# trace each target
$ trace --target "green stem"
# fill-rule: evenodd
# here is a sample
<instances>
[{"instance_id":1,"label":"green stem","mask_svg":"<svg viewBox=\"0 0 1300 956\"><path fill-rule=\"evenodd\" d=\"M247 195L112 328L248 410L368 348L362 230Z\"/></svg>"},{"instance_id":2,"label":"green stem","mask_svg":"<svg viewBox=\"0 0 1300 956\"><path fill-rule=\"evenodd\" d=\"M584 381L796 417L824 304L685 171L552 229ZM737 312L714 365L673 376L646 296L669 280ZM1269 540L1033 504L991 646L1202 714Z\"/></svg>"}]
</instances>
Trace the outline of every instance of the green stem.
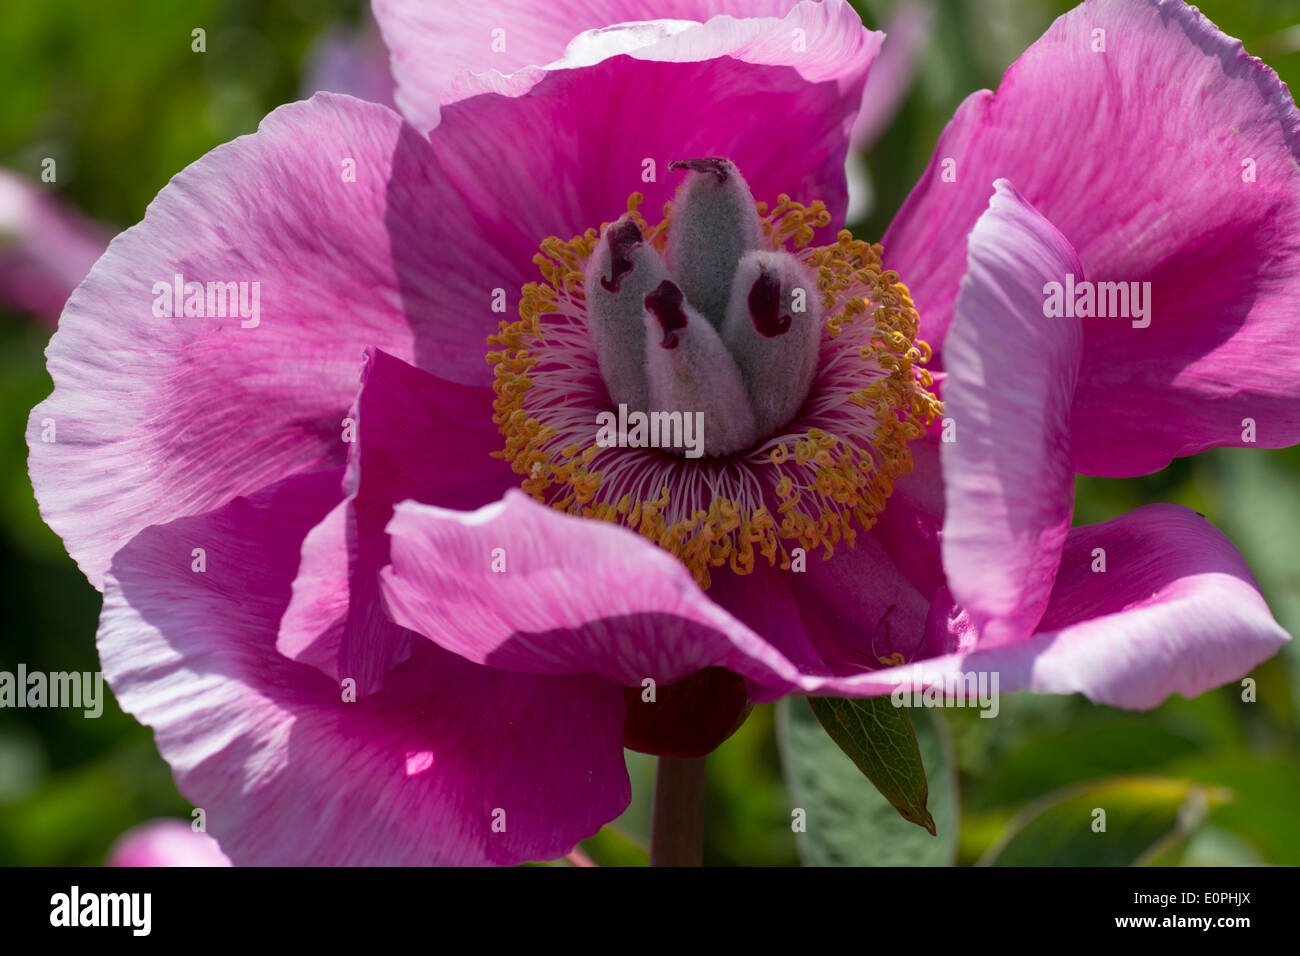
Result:
<instances>
[{"instance_id":1,"label":"green stem","mask_svg":"<svg viewBox=\"0 0 1300 956\"><path fill-rule=\"evenodd\" d=\"M706 780L706 758L684 758L660 757L657 767L651 839L650 866L701 866L703 855L704 815Z\"/></svg>"}]
</instances>

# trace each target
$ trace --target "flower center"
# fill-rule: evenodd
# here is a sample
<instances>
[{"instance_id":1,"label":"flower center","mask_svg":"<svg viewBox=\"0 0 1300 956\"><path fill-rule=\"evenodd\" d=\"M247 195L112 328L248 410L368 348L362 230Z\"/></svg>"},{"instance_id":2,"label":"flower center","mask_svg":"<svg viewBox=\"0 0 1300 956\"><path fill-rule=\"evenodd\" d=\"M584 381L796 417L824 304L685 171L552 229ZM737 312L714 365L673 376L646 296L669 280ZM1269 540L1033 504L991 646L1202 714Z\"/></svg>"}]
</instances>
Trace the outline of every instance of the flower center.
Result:
<instances>
[{"instance_id":1,"label":"flower center","mask_svg":"<svg viewBox=\"0 0 1300 956\"><path fill-rule=\"evenodd\" d=\"M651 228L639 212L642 194L632 193L625 216L567 241L547 237L534 258L544 280L523 287L519 319L488 338L495 371L494 419L506 441L499 456L510 462L527 493L566 512L628 526L677 556L707 589L713 567L749 574L760 556L785 570L803 553L819 549L826 559L875 524L897 479L912 468L908 446L941 411L926 369L930 347L917 339L918 317L905 286L881 265L881 249L841 231L833 245L811 247L816 229L830 222L823 202L803 206L782 194L774 208L754 201L734 164L711 158L674 163L687 177L659 223Z\"/></svg>"}]
</instances>

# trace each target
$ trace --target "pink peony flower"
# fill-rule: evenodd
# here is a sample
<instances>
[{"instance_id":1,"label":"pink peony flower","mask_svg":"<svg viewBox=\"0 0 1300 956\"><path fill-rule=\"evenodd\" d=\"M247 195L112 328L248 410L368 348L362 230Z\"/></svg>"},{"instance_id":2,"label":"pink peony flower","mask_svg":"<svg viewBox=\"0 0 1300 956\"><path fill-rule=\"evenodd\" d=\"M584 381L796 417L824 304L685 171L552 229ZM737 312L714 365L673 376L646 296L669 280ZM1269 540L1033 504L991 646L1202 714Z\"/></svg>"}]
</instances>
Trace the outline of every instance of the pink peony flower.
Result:
<instances>
[{"instance_id":1,"label":"pink peony flower","mask_svg":"<svg viewBox=\"0 0 1300 956\"><path fill-rule=\"evenodd\" d=\"M122 835L111 848L105 865L117 867L231 867L231 862L221 851L216 841L205 833L195 832L188 823L178 820L154 820L133 828Z\"/></svg>"},{"instance_id":2,"label":"pink peony flower","mask_svg":"<svg viewBox=\"0 0 1300 956\"><path fill-rule=\"evenodd\" d=\"M55 392L32 413L31 474L45 517L105 597L99 639L103 668L123 708L154 728L161 752L235 863L505 863L560 857L629 803L623 745L674 756L708 752L758 702L793 693L869 697L963 671L998 671L1002 689L1030 688L1138 708L1239 677L1285 642L1239 553L1207 521L1181 507L1153 505L1102 525L1069 529L1073 471L1138 475L1205 447L1240 443L1240 417L1253 417L1260 445L1300 439L1286 310L1297 281L1296 110L1276 76L1184 5L1097 0L1065 16L1013 66L999 94L975 94L944 133L931 166L885 239L886 272L878 248L833 231L845 204L843 161L867 70L881 42L843 1L750 3L744 20L709 2L615 3L602 24L581 5L385 3L376 3L404 114L332 94L289 106L182 172L114 243L70 301L48 352ZM1045 316L1043 287L1065 278L1152 282L1152 322ZM705 413L703 457L599 442L600 416L618 408ZM206 283L260 283L259 315L210 315Z\"/></svg>"}]
</instances>

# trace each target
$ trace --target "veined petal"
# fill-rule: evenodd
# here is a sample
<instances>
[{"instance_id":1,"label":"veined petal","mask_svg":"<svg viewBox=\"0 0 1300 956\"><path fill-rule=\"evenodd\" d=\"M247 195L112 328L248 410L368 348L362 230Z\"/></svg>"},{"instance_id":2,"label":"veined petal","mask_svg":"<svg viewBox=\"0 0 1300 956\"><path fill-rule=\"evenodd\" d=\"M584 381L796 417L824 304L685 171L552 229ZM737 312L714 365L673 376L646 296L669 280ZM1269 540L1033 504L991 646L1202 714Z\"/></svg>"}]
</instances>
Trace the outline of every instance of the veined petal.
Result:
<instances>
[{"instance_id":1,"label":"veined petal","mask_svg":"<svg viewBox=\"0 0 1300 956\"><path fill-rule=\"evenodd\" d=\"M1032 634L1048 600L1073 515L1074 481L1070 441L1070 411L1077 381L1081 346L1080 320L1072 316L1045 316L1044 289L1049 283L1064 284L1068 275L1084 278L1079 260L1066 239L1004 180L999 180L988 210L970 234L968 262L946 347L948 373L944 385L945 414L953 423L955 440L941 445L946 503L942 548L949 590L981 631L981 647L1013 642Z\"/></svg>"},{"instance_id":2,"label":"veined petal","mask_svg":"<svg viewBox=\"0 0 1300 956\"><path fill-rule=\"evenodd\" d=\"M648 48L684 29L696 28L715 17L726 15L709 33L711 42L724 42L741 30L733 16L751 20L783 18L799 5L795 0L610 0L601 3L571 2L540 4L523 0L490 1L448 0L433 5L415 0L375 0L374 10L390 52L399 106L415 125L428 130L437 125L439 104L457 101L528 67L587 65L616 54L654 55ZM685 58L704 59L711 54L699 51ZM484 81L473 74L492 74Z\"/></svg>"},{"instance_id":3,"label":"veined petal","mask_svg":"<svg viewBox=\"0 0 1300 956\"><path fill-rule=\"evenodd\" d=\"M1180 505L1150 504L1106 523L1075 528L1070 533L1050 602L1034 637L1022 643L969 656L965 669L996 669L1002 673L1002 689L1024 688L1049 693L1081 693L1095 702L1133 709L1152 708L1173 692L1189 697L1241 677L1275 653L1290 638L1273 618L1244 559L1228 539L1202 516Z\"/></svg>"},{"instance_id":4,"label":"veined petal","mask_svg":"<svg viewBox=\"0 0 1300 956\"><path fill-rule=\"evenodd\" d=\"M931 652L925 644L928 599L913 587L875 533L860 533L854 548L838 548L831 560L823 560L818 553L809 554L806 571L788 575L789 586L809 641L817 648L825 664L821 669L808 671L808 676L815 679L827 673L838 675L858 673L867 668L881 668L896 652L908 661Z\"/></svg>"},{"instance_id":5,"label":"veined petal","mask_svg":"<svg viewBox=\"0 0 1300 956\"><path fill-rule=\"evenodd\" d=\"M802 201L824 200L833 220L817 241L831 241L845 205L844 158L863 83L879 43L879 35L866 31L848 6L837 0L827 10L806 1L787 21L773 21L766 32L753 35L757 21L733 21L743 35L733 43L723 42L722 18L691 42L691 32L674 35L669 41L693 52L680 58L617 56L580 68L530 71L483 84L479 94L446 106L429 140L452 183L463 191L517 197L512 225L533 244L517 251L531 256L539 239L554 234L564 239L619 217L633 191L644 193L644 209L659 210L672 198L679 178L668 170L671 161L700 156L724 156L742 169L756 199L772 204L782 192ZM805 31L806 52L793 52L795 30ZM774 136L798 149L773 149ZM521 148L520 143L550 143L547 149Z\"/></svg>"},{"instance_id":6,"label":"veined petal","mask_svg":"<svg viewBox=\"0 0 1300 956\"><path fill-rule=\"evenodd\" d=\"M151 204L143 222L119 235L70 300L46 354L55 392L31 413L29 467L43 515L94 584L99 585L113 553L141 527L209 509L292 473L343 462L342 430L364 346L373 344L412 359L418 336L435 336L442 314L422 310L410 284L427 282L430 239L448 215L463 222L467 215L450 194L444 207L433 202L428 145L390 109L323 93L310 101L280 108L263 122L258 133L219 147L176 176ZM445 345L441 371L455 371L455 348ZM464 290L447 283L438 293L443 305ZM475 373L482 367L481 338L472 357Z\"/></svg>"},{"instance_id":7,"label":"veined petal","mask_svg":"<svg viewBox=\"0 0 1300 956\"><path fill-rule=\"evenodd\" d=\"M492 391L442 380L379 350L368 350L360 392L352 416L357 427L344 486L347 497L305 537L292 599L281 622L277 647L289 658L315 664L333 678L353 677L362 696L376 691L391 668L405 659L416 636L388 619L379 600L377 571L389 561L388 537L384 529L397 502L408 499L468 510L495 499L518 481L506 463L490 456L501 447L501 438L491 419Z\"/></svg>"},{"instance_id":8,"label":"veined petal","mask_svg":"<svg viewBox=\"0 0 1300 956\"><path fill-rule=\"evenodd\" d=\"M638 687L647 677L664 686L707 667L724 667L762 686L785 688L798 677L794 666L771 644L710 600L678 560L626 528L563 514L513 490L500 501L466 514L408 501L398 505L390 525L392 564L381 572L384 596L394 620L473 662L526 674L596 674L621 687Z\"/></svg>"},{"instance_id":9,"label":"veined petal","mask_svg":"<svg viewBox=\"0 0 1300 956\"><path fill-rule=\"evenodd\" d=\"M1172 459L1218 445L1288 446L1300 440L1300 342L1293 333L1300 290L1300 114L1276 74L1189 6L1163 0L1091 0L1065 15L1009 69L997 93L977 92L962 105L940 139L928 169L884 237L886 263L907 278L922 318L922 336L939 348L951 322L965 262L965 237L983 210L995 179L1005 176L1073 244L1091 281L1124 283L1125 300L1141 294L1144 313L1083 319L1084 351L1073 415L1075 469L1090 474L1128 476L1157 471ZM1108 299L1123 312L1117 287Z\"/></svg>"},{"instance_id":10,"label":"veined petal","mask_svg":"<svg viewBox=\"0 0 1300 956\"><path fill-rule=\"evenodd\" d=\"M425 641L389 675L380 692L358 700L315 668L288 660L274 649L276 628L287 602L301 538L334 500L338 474L299 476L215 512L145 530L117 554L109 577L98 642L105 675L124 710L151 727L184 795L206 811L208 829L236 865L322 865L508 864L559 857L627 807L630 791L622 754L623 699L617 688L593 677L533 677L476 666ZM198 542L208 549L205 573L191 571L190 549Z\"/></svg>"},{"instance_id":11,"label":"veined petal","mask_svg":"<svg viewBox=\"0 0 1300 956\"><path fill-rule=\"evenodd\" d=\"M529 278L536 236L517 237L512 258L493 228L498 219L440 174L427 142L391 110L343 96L322 94L281 108L265 119L257 133L219 147L173 178L139 224L119 235L69 302L46 354L55 392L31 412L29 468L43 516L97 587L113 553L142 527L212 508L292 474L344 462L347 446L342 437L364 349L372 345L452 381L489 383L485 337L499 317L490 310L496 281L516 290Z\"/></svg>"},{"instance_id":12,"label":"veined petal","mask_svg":"<svg viewBox=\"0 0 1300 956\"><path fill-rule=\"evenodd\" d=\"M1182 506L1153 503L1108 522L1071 530L1050 601L1034 637L988 649L953 653L860 676L824 681L817 693L846 696L871 696L932 686L958 686L956 680L985 675L987 687L996 673L996 693L1025 689L1043 693L1081 693L1094 702L1132 709L1151 709L1173 693L1189 697L1242 677L1276 652L1290 638L1271 615L1242 556L1225 536L1200 515Z\"/></svg>"}]
</instances>

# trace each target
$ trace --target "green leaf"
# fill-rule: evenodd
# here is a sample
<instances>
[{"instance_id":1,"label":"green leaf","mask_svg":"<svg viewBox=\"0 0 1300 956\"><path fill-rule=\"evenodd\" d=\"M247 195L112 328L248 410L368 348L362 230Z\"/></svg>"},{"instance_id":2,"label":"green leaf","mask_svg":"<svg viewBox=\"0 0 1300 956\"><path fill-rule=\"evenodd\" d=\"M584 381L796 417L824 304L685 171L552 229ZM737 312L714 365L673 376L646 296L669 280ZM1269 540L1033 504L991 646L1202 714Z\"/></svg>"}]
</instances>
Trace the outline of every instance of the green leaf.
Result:
<instances>
[{"instance_id":1,"label":"green leaf","mask_svg":"<svg viewBox=\"0 0 1300 956\"><path fill-rule=\"evenodd\" d=\"M1165 772L1197 781L1203 785L1223 788L1231 791L1234 796L1232 803L1211 807L1210 823L1238 834L1258 848L1269 864L1294 865L1300 858L1300 827L1296 827L1296 794L1300 792L1300 762L1293 751L1264 753L1243 749L1194 756L1172 763Z\"/></svg>"},{"instance_id":2,"label":"green leaf","mask_svg":"<svg viewBox=\"0 0 1300 956\"><path fill-rule=\"evenodd\" d=\"M1188 780L1153 777L1125 777L1055 792L1029 806L1012 820L1000 841L989 852L980 865L1011 866L1116 866L1139 865L1164 857L1203 823L1210 808L1228 801L1232 795L1221 788L1205 787Z\"/></svg>"},{"instance_id":3,"label":"green leaf","mask_svg":"<svg viewBox=\"0 0 1300 956\"><path fill-rule=\"evenodd\" d=\"M896 726L885 744L880 724L851 710L830 720L845 739L860 740L871 730L872 740L865 752L876 755L900 751L912 761L914 769L884 774L896 784L901 780L925 780L928 767L929 795L921 798L920 809L938 833L935 837L902 816L824 729L808 700L794 697L781 702L778 712L779 740L790 798L795 812L804 811L804 831L795 830L800 854L806 865L895 866L908 865L950 866L955 859L958 828L957 794L949 741L941 718L931 711L915 710L901 740ZM832 705L863 703L835 700ZM827 713L840 712L833 705Z\"/></svg>"},{"instance_id":4,"label":"green leaf","mask_svg":"<svg viewBox=\"0 0 1300 956\"><path fill-rule=\"evenodd\" d=\"M895 706L888 696L862 699L812 698L808 702L825 731L905 819L923 827L933 835L936 831L933 817L927 808L928 786L915 731L907 708Z\"/></svg>"}]
</instances>

